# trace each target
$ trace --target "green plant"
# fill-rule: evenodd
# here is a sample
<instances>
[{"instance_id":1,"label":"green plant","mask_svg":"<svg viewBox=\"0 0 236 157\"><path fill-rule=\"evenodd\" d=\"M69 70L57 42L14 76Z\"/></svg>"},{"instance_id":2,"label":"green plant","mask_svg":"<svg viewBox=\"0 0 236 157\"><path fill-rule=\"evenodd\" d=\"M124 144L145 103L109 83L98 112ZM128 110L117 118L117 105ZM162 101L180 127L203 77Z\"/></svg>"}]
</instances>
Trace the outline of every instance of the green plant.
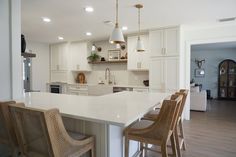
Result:
<instances>
[{"instance_id":1,"label":"green plant","mask_svg":"<svg viewBox=\"0 0 236 157\"><path fill-rule=\"evenodd\" d=\"M92 52L90 56L87 57L88 60L92 62L93 62L97 61L100 57L101 56L96 53L94 53Z\"/></svg>"}]
</instances>

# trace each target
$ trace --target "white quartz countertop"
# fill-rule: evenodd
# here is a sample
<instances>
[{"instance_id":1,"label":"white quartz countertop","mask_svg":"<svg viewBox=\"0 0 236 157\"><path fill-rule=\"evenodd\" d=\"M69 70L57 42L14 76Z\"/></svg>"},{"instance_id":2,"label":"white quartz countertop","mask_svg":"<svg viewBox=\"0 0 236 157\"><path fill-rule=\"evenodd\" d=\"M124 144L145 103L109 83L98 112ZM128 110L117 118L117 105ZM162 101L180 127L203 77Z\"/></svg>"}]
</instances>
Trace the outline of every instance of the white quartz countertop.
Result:
<instances>
[{"instance_id":1,"label":"white quartz countertop","mask_svg":"<svg viewBox=\"0 0 236 157\"><path fill-rule=\"evenodd\" d=\"M24 97L19 101L23 101L26 105L28 107L47 110L53 108L58 108L63 115L74 118L79 119L87 120L95 122L110 124L124 127L129 125L136 120L141 117L150 110L156 105L164 99L170 95L170 93L150 93L128 92L123 92L110 94L102 96L79 96L62 94L58 94L38 92L31 93L26 93Z\"/></svg>"}]
</instances>

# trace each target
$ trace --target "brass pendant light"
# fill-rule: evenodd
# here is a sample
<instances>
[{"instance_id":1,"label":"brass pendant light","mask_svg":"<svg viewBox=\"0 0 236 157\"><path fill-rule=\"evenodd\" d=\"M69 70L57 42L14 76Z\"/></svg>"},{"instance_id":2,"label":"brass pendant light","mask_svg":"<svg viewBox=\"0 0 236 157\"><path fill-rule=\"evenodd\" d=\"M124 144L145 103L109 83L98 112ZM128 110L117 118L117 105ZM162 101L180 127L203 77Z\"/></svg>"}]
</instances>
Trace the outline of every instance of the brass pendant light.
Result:
<instances>
[{"instance_id":1,"label":"brass pendant light","mask_svg":"<svg viewBox=\"0 0 236 157\"><path fill-rule=\"evenodd\" d=\"M125 43L124 37L122 31L119 27L118 20L118 0L116 0L116 19L115 28L114 28L110 37L110 43L115 44Z\"/></svg>"},{"instance_id":2,"label":"brass pendant light","mask_svg":"<svg viewBox=\"0 0 236 157\"><path fill-rule=\"evenodd\" d=\"M139 31L137 43L136 47L136 51L139 52L144 52L145 50L143 43L140 37L141 30L140 32L141 29L140 28L141 23L140 20L140 9L144 7L143 6L142 4L136 4L135 6L138 10L138 23Z\"/></svg>"}]
</instances>

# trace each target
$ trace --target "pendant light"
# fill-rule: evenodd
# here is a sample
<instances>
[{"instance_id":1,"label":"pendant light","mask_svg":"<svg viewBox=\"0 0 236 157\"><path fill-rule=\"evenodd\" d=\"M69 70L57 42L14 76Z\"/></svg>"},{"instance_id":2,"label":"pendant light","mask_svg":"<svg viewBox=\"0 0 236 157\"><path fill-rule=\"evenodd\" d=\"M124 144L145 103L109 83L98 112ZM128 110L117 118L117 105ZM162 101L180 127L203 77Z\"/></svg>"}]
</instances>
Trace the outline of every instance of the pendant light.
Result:
<instances>
[{"instance_id":1,"label":"pendant light","mask_svg":"<svg viewBox=\"0 0 236 157\"><path fill-rule=\"evenodd\" d=\"M142 4L138 4L134 6L138 9L138 23L139 31L137 43L136 48L137 52L141 52L145 51L145 49L142 41L140 37L140 9L144 7L143 6Z\"/></svg>"},{"instance_id":2,"label":"pendant light","mask_svg":"<svg viewBox=\"0 0 236 157\"><path fill-rule=\"evenodd\" d=\"M110 37L110 41L109 39L110 43L114 44L112 43L116 44L125 43L124 37L122 31L119 27L118 20L118 0L116 0L116 22L114 30L113 29L112 33Z\"/></svg>"}]
</instances>

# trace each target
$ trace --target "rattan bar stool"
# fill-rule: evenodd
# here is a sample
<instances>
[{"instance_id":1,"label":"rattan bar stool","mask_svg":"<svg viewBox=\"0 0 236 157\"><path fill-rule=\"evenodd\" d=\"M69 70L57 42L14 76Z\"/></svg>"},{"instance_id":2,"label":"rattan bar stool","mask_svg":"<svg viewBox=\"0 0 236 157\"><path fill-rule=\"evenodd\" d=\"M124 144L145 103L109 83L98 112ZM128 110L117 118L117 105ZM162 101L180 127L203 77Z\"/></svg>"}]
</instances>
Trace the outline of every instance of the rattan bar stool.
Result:
<instances>
[{"instance_id":1,"label":"rattan bar stool","mask_svg":"<svg viewBox=\"0 0 236 157\"><path fill-rule=\"evenodd\" d=\"M86 136L76 133L70 133L65 130L63 122L60 114L58 109L53 109L45 111L46 110L39 110L31 108L23 107L19 107L16 105L11 105L10 108L11 113L14 120L15 129L17 130L16 134L19 142L20 148L24 156L29 157L77 157L82 155L86 153L86 152L90 152L91 157L95 157L95 138L92 136Z\"/></svg>"},{"instance_id":2,"label":"rattan bar stool","mask_svg":"<svg viewBox=\"0 0 236 157\"><path fill-rule=\"evenodd\" d=\"M186 150L186 145L184 135L184 131L182 121L182 115L186 102L186 101L188 94L188 90L182 89L180 91L175 93L175 94L184 96L183 97L183 99L182 103L180 107L179 115L177 121L177 128L176 126L174 135L175 134L177 149L177 153L179 157L181 157L182 156L181 151L181 149ZM147 120L155 121L157 119L159 115L160 109L156 109L147 113L142 119Z\"/></svg>"},{"instance_id":3,"label":"rattan bar stool","mask_svg":"<svg viewBox=\"0 0 236 157\"><path fill-rule=\"evenodd\" d=\"M176 144L174 136L173 131L175 127L179 110L179 105L182 101L182 96L178 96L173 100L164 100L159 114L159 118L154 121L142 120L139 121L132 124L124 130L125 140L125 157L129 157L129 141L132 140L137 141L141 143L141 148L140 153L144 153L144 150L151 150L157 152L159 152L158 151L151 149L145 146L147 144L151 144L156 145L161 147L161 153L163 157L167 157L168 156L167 147L167 143L170 139L171 142L172 150L174 156L176 156Z\"/></svg>"},{"instance_id":4,"label":"rattan bar stool","mask_svg":"<svg viewBox=\"0 0 236 157\"><path fill-rule=\"evenodd\" d=\"M4 145L5 146L9 149L9 152L5 152L13 157L14 157L18 156L19 152L17 140L15 132L12 121L12 118L10 113L9 106L10 104L14 104L17 102L13 101L9 101L5 102L0 102L0 144Z\"/></svg>"}]
</instances>

